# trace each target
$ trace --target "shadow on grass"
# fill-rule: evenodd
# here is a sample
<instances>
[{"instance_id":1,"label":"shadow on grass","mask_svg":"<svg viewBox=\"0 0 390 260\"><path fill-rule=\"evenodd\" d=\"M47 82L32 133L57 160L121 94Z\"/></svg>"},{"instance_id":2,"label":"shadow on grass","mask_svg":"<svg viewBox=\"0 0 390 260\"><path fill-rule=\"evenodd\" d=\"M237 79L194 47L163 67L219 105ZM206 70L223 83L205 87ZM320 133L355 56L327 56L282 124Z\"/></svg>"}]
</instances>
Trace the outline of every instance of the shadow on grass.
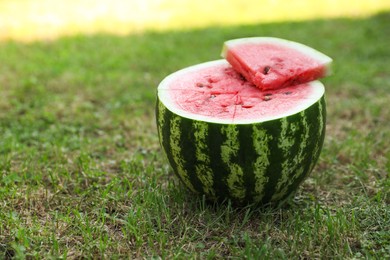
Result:
<instances>
[{"instance_id":1,"label":"shadow on grass","mask_svg":"<svg viewBox=\"0 0 390 260\"><path fill-rule=\"evenodd\" d=\"M0 42L0 189L2 201L0 245L10 243L16 248L23 246L25 255L63 256L71 253L75 256L102 257L109 255L137 257L141 255L171 258L190 255L201 257L300 257L315 258L320 256L331 257L387 256L376 250L390 245L370 228L386 220L382 205L389 202L389 184L390 158L389 145L390 113L388 104L390 83L390 12L386 12L364 19L337 19L207 28L187 31L149 32L121 37L109 35L82 35L62 38L55 41L26 44L15 42ZM334 75L325 79L328 104L327 136L319 163L290 206L282 209L262 209L251 207L236 209L230 204L208 204L201 198L195 198L176 182L161 155L154 120L155 93L158 83L168 74L189 65L220 58L221 46L224 40L251 36L274 36L304 43L321 51L334 58ZM37 215L45 219L54 219L66 228L53 234L52 222L40 222ZM98 223L94 228L82 230L78 227L87 223ZM365 241L360 240L365 233L372 234ZM7 247L7 253L18 251ZM38 205L39 212L30 205Z\"/></svg>"}]
</instances>

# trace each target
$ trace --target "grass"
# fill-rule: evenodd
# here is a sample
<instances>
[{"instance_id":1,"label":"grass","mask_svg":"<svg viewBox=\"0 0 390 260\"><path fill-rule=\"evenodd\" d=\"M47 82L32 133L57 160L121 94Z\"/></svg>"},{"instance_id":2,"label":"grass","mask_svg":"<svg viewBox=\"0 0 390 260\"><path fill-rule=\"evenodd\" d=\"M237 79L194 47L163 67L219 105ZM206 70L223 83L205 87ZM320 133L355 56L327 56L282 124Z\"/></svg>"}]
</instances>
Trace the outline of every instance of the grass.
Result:
<instances>
[{"instance_id":1,"label":"grass","mask_svg":"<svg viewBox=\"0 0 390 260\"><path fill-rule=\"evenodd\" d=\"M26 43L15 41L0 41L0 259L19 258L41 259L46 258L119 258L284 259L297 258L382 259L390 257L390 149L389 68L390 14L385 12L367 18L322 20L214 27L200 29L157 32L150 31L124 36L106 34L76 35L55 40ZM175 178L163 157L159 146L154 119L155 87L164 76L182 67L218 58L222 42L228 39L255 35L268 35L299 41L322 51L335 59L334 76L325 79L328 107L327 137L318 165L294 198L282 208L234 207L230 203L220 204L206 203L203 197L193 197Z\"/></svg>"}]
</instances>

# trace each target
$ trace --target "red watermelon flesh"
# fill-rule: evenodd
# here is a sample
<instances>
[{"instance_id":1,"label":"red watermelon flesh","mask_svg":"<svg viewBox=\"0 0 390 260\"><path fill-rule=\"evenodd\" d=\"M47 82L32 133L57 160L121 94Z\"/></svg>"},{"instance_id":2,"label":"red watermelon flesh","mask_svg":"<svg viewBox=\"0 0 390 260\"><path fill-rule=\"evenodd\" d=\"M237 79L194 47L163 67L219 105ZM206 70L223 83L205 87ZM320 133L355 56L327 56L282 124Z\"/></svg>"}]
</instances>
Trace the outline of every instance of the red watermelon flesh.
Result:
<instances>
[{"instance_id":1,"label":"red watermelon flesh","mask_svg":"<svg viewBox=\"0 0 390 260\"><path fill-rule=\"evenodd\" d=\"M200 120L218 123L236 123L238 124L260 122L275 119L296 113L301 111L315 102L323 95L324 91L323 85L318 81L273 90L261 91L255 86L244 78L228 63L224 60L218 60L193 66L179 71L166 78L159 86L159 95L162 100L170 100L166 104L168 109L184 117Z\"/></svg>"},{"instance_id":2,"label":"red watermelon flesh","mask_svg":"<svg viewBox=\"0 0 390 260\"><path fill-rule=\"evenodd\" d=\"M254 37L252 38L245 38L232 40L225 42L222 55L233 67L237 71L256 86L263 90L277 89L296 85L309 82L325 76L329 74L329 69L332 59L325 55L305 45L298 43L276 38L268 37Z\"/></svg>"}]
</instances>

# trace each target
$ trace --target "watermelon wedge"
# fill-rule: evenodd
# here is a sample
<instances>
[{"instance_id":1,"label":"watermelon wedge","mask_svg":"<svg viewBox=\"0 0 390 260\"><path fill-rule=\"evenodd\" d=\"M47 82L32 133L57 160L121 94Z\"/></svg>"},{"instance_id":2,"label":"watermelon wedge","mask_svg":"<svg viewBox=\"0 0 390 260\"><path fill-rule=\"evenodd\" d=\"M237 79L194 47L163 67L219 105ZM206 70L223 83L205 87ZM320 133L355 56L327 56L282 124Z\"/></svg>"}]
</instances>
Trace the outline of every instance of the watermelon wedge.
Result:
<instances>
[{"instance_id":1,"label":"watermelon wedge","mask_svg":"<svg viewBox=\"0 0 390 260\"><path fill-rule=\"evenodd\" d=\"M225 60L216 60L182 69L166 77L159 85L157 91L156 120L160 144L174 172L189 189L199 194L203 194L209 199L231 200L239 204L253 202L266 203L280 203L293 194L312 170L318 160L324 140L326 120L325 89L319 81L281 88L272 88L263 92L244 78Z\"/></svg>"},{"instance_id":2,"label":"watermelon wedge","mask_svg":"<svg viewBox=\"0 0 390 260\"><path fill-rule=\"evenodd\" d=\"M259 88L263 90L277 89L309 82L328 75L330 72L330 66L332 59L324 54L303 44L282 39L269 37L250 37L231 40L225 42L221 55L231 64L234 69Z\"/></svg>"}]
</instances>

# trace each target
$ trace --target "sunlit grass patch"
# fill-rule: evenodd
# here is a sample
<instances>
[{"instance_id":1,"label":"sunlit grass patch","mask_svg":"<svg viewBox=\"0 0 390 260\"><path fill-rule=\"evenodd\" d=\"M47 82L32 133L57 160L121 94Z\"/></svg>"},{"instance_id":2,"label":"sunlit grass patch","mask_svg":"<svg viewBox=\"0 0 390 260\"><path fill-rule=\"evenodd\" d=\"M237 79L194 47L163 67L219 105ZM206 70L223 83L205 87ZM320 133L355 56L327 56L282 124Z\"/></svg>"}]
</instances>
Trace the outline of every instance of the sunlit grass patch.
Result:
<instances>
[{"instance_id":1,"label":"sunlit grass patch","mask_svg":"<svg viewBox=\"0 0 390 260\"><path fill-rule=\"evenodd\" d=\"M68 1L32 0L18 0L8 1L0 1L0 40L9 39L29 40L40 39L53 39L64 35L85 34L91 34L103 32L122 35L147 30L188 29L219 25L251 24L264 22L287 21L299 21L318 18L351 17L365 17L381 11L390 9L390 2L386 0L366 1L340 0L324 0L320 1L300 0L293 1L283 0L263 0L259 1L253 0L248 1L234 0L227 1L219 0L206 2L191 0L186 1L174 0L132 0L128 1L120 0L105 1L73 0Z\"/></svg>"}]
</instances>

